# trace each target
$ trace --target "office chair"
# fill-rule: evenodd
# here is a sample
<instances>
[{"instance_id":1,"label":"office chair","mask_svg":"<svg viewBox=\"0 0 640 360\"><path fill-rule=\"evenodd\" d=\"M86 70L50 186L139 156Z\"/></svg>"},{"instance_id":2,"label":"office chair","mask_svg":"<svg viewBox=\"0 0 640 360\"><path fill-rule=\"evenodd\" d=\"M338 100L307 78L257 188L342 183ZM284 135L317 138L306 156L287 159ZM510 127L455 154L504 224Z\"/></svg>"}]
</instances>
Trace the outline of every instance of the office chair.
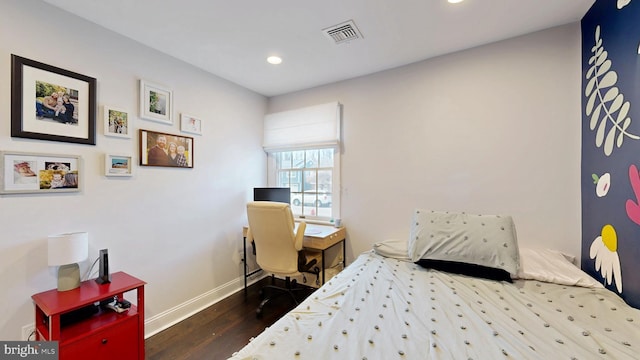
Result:
<instances>
[{"instance_id":1,"label":"office chair","mask_svg":"<svg viewBox=\"0 0 640 360\"><path fill-rule=\"evenodd\" d=\"M317 280L320 270L316 265L317 259L307 260L302 247L306 223L300 223L295 234L293 216L289 204L276 202L255 201L247 204L247 213L249 225L247 236L247 241L254 241L256 249L256 262L263 270L272 274L271 285L264 286L261 290L262 295L268 289L278 291L262 301L256 311L257 317L261 316L263 307L271 300L280 295L289 294L297 306L299 302L293 292L306 289L296 287L296 280L291 277L307 273L315 274ZM285 278L285 287L275 286L275 275Z\"/></svg>"}]
</instances>

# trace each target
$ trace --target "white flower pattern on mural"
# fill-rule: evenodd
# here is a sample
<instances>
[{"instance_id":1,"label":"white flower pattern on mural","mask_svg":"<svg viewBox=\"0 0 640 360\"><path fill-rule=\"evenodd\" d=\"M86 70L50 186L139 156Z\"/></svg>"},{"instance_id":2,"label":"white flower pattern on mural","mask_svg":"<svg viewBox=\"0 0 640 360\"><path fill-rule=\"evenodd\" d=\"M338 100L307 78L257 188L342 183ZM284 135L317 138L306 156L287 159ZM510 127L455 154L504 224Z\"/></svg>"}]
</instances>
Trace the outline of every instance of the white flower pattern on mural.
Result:
<instances>
[{"instance_id":1,"label":"white flower pattern on mural","mask_svg":"<svg viewBox=\"0 0 640 360\"><path fill-rule=\"evenodd\" d=\"M612 225L608 224L602 228L601 233L592 243L590 247L590 258L595 260L595 270L600 272L603 277L606 281L607 285L611 285L614 280L618 293L622 293L622 277L619 257L617 251L617 244L618 246L617 235L615 229Z\"/></svg>"},{"instance_id":2,"label":"white flower pattern on mural","mask_svg":"<svg viewBox=\"0 0 640 360\"><path fill-rule=\"evenodd\" d=\"M632 0L617 0L617 8L620 9L621 9L628 5L631 1Z\"/></svg>"},{"instance_id":3,"label":"white flower pattern on mural","mask_svg":"<svg viewBox=\"0 0 640 360\"><path fill-rule=\"evenodd\" d=\"M597 147L602 147L606 157L612 154L614 147L621 147L625 136L638 141L640 137L626 131L631 124L632 119L628 116L630 108L630 102L624 100L624 96L615 85L618 79L617 71L611 70L612 62L608 57L608 52L604 49L602 39L600 35L601 27L597 26L595 32L595 45L591 48L592 55L589 60L590 67L586 73L587 84L585 86L585 95L588 99L585 108L585 115L590 118L589 126L591 130L596 130L595 142Z\"/></svg>"},{"instance_id":4,"label":"white flower pattern on mural","mask_svg":"<svg viewBox=\"0 0 640 360\"><path fill-rule=\"evenodd\" d=\"M596 187L596 194L598 197L602 197L606 196L610 188L611 180L610 173L606 173L599 177L597 174L592 174L592 178Z\"/></svg>"}]
</instances>

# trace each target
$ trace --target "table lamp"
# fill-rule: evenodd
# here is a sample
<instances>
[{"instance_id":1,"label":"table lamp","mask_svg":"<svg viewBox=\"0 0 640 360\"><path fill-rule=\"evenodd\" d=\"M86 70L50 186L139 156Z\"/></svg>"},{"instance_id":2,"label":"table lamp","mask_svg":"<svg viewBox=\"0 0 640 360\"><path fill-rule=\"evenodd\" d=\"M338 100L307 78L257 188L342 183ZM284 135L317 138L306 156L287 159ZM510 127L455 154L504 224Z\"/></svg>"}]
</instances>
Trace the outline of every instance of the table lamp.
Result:
<instances>
[{"instance_id":1,"label":"table lamp","mask_svg":"<svg viewBox=\"0 0 640 360\"><path fill-rule=\"evenodd\" d=\"M88 256L88 233L82 232L56 235L50 235L48 238L48 262L49 266L59 266L58 273L58 283L57 287L58 291L67 291L80 287L80 272L78 262L84 261Z\"/></svg>"}]
</instances>

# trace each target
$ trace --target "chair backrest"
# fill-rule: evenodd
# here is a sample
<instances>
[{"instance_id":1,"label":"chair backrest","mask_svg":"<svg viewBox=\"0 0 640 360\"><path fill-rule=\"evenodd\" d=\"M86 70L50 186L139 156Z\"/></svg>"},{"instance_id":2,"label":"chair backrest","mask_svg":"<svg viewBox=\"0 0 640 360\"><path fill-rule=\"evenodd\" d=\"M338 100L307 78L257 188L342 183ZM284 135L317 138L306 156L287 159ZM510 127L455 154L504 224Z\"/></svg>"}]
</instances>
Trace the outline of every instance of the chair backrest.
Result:
<instances>
[{"instance_id":1,"label":"chair backrest","mask_svg":"<svg viewBox=\"0 0 640 360\"><path fill-rule=\"evenodd\" d=\"M256 260L259 266L265 271L278 274L294 274L298 272L298 251L302 249L305 225L304 223L299 224L297 232L294 234L294 220L289 204L276 202L255 201L247 204L247 213L249 225L248 242L251 238L255 241L256 251Z\"/></svg>"}]
</instances>

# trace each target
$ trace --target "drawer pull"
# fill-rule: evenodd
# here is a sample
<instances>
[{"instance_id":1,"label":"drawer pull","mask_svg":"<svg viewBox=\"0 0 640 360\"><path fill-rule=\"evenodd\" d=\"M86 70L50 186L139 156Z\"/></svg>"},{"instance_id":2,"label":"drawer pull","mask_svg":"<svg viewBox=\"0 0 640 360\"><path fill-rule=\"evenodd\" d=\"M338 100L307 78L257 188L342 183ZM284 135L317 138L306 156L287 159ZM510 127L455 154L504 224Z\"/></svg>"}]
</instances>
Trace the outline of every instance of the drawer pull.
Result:
<instances>
[{"instance_id":1,"label":"drawer pull","mask_svg":"<svg viewBox=\"0 0 640 360\"><path fill-rule=\"evenodd\" d=\"M107 344L108 340L109 339L103 338L101 341L102 344Z\"/></svg>"}]
</instances>

